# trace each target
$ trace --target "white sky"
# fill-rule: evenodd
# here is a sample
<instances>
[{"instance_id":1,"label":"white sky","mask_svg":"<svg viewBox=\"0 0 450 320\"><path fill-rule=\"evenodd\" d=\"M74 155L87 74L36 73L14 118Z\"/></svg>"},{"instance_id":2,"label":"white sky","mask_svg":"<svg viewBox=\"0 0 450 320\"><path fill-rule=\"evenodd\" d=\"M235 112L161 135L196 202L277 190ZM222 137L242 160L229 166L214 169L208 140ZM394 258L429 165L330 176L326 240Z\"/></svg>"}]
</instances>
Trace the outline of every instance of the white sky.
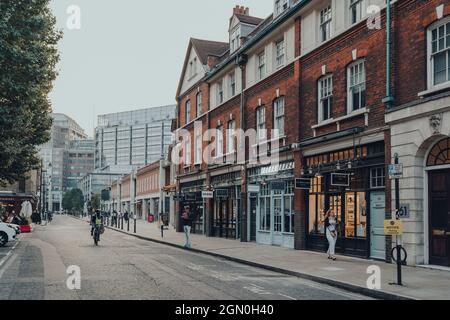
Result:
<instances>
[{"instance_id":1,"label":"white sky","mask_svg":"<svg viewBox=\"0 0 450 320\"><path fill-rule=\"evenodd\" d=\"M166 1L144 0L52 0L51 6L58 21L58 27L64 31L64 37L60 44L61 60L58 67L59 75L51 95L54 112L65 113L73 118L92 136L96 115L162 105L175 104L175 94L188 43L189 37L220 41L228 41L228 25L234 5L244 5L250 7L250 15L266 18L271 12L273 7L273 0L184 0ZM66 25L69 15L66 11L70 5L77 5L81 10L81 30L69 30Z\"/></svg>"}]
</instances>

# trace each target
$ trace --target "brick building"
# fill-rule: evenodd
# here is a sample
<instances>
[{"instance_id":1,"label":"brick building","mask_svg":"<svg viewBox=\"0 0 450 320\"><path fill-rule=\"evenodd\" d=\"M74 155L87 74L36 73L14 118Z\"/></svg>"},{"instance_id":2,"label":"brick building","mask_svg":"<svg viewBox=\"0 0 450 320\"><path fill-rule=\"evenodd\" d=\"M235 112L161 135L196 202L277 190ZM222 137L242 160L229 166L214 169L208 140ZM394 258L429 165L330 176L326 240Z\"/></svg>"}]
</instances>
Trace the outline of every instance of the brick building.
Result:
<instances>
[{"instance_id":1,"label":"brick building","mask_svg":"<svg viewBox=\"0 0 450 320\"><path fill-rule=\"evenodd\" d=\"M221 43L191 39L177 94L177 133L188 132L176 145L181 162L177 169L177 215L187 205L197 213L195 232L211 236L231 238L293 248L323 251L326 247L324 213L332 208L341 222L338 251L344 254L389 261L394 239L384 236L384 221L391 218L395 208L393 185L388 177L387 168L396 152L405 169L401 185L400 202L409 204L410 216L404 217L405 235L399 240L409 252L408 264L449 264L450 251L449 190L450 176L448 87L450 82L450 8L446 1L394 1L389 8L392 12L388 20L386 0L302 0L298 1L274 1L274 13L264 20L251 17L247 8L236 7L230 20L230 43ZM256 138L244 140L237 129L256 131ZM299 177L311 182L310 190L297 184ZM214 199L202 199L202 191L214 191ZM246 161L242 162L238 152L244 147ZM273 162L261 161L267 155Z\"/></svg>"}]
</instances>

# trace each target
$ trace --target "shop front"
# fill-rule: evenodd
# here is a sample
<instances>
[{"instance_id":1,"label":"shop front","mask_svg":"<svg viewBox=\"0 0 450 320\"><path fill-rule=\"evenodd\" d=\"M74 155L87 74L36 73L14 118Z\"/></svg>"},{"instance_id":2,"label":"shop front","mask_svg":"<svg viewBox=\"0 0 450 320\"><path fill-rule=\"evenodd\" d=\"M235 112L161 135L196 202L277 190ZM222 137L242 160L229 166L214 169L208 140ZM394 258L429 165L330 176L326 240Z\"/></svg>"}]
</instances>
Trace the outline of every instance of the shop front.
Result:
<instances>
[{"instance_id":1,"label":"shop front","mask_svg":"<svg viewBox=\"0 0 450 320\"><path fill-rule=\"evenodd\" d=\"M385 250L386 245L383 227L385 216L385 187L386 183L384 157L384 142L379 142L373 144L332 152L306 158L306 171L303 176L311 178L311 188L306 195L307 215L307 248L311 250L324 251L328 246L326 237L325 222L325 215L330 209L335 212L339 221L338 233L337 252L347 255L384 260L386 255Z\"/></svg>"},{"instance_id":2,"label":"shop front","mask_svg":"<svg viewBox=\"0 0 450 320\"><path fill-rule=\"evenodd\" d=\"M280 246L294 249L294 162L286 162L277 165L253 168L249 170L249 203L249 236L251 241L255 241L260 244Z\"/></svg>"},{"instance_id":3,"label":"shop front","mask_svg":"<svg viewBox=\"0 0 450 320\"><path fill-rule=\"evenodd\" d=\"M197 181L191 182L180 185L180 190L181 192L179 201L180 205L179 219L181 219L181 215L184 209L187 207L189 208L193 218L194 216L191 233L196 234L205 235L204 202L202 196L202 192L204 189L204 180L199 180Z\"/></svg>"}]
</instances>

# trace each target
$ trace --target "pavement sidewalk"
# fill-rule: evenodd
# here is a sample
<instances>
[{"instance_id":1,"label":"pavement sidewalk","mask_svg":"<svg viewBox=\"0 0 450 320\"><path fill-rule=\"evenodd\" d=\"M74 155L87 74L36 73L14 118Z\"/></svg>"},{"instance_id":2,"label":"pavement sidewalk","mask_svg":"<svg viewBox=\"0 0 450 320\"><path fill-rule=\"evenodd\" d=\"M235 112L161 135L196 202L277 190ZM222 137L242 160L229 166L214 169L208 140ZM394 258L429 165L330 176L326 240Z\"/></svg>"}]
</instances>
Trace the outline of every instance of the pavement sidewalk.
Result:
<instances>
[{"instance_id":1,"label":"pavement sidewalk","mask_svg":"<svg viewBox=\"0 0 450 320\"><path fill-rule=\"evenodd\" d=\"M312 280L355 292L382 299L403 299L450 300L450 271L429 269L418 267L403 267L403 281L405 285L401 287L389 284L396 281L396 265L376 261L340 256L336 262L328 260L326 254L307 251L298 251L281 247L267 246L254 243L243 243L239 241L205 237L201 235L192 235L193 251L199 252L234 261ZM133 234L134 228L133 220L130 220L129 233L126 228L128 224L124 223L124 229L110 228L123 233L134 235L142 239L182 248L185 242L185 237L183 233L178 233L171 227L165 230L163 239L157 223L151 224L141 220L137 221L137 233ZM372 266L378 266L381 271L381 290L372 290L367 288L367 281L369 277L368 270Z\"/></svg>"}]
</instances>

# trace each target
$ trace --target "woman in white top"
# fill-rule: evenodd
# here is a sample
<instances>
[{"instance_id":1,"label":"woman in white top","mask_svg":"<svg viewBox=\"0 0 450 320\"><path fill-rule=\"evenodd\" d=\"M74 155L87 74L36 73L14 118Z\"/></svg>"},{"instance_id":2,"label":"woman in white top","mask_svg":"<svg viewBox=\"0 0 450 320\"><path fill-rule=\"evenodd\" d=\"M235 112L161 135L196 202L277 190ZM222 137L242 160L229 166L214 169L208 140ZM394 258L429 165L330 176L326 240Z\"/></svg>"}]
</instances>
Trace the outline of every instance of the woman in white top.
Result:
<instances>
[{"instance_id":1,"label":"woman in white top","mask_svg":"<svg viewBox=\"0 0 450 320\"><path fill-rule=\"evenodd\" d=\"M328 256L328 259L330 259L336 262L335 251L337 239L337 225L338 223L335 212L331 209L327 212L325 222L326 236L329 243L329 248L327 252Z\"/></svg>"}]
</instances>

